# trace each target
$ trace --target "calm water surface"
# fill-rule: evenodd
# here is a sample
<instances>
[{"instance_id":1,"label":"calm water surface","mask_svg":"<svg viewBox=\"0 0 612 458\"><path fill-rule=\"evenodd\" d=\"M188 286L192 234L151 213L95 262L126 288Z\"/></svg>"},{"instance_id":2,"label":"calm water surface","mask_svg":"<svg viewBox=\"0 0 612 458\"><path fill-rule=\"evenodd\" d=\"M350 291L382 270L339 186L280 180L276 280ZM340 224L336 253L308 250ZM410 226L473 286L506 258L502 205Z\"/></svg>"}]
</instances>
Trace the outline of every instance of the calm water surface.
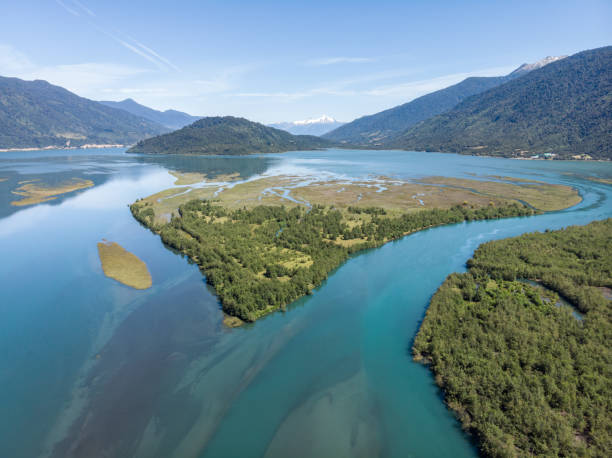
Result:
<instances>
[{"instance_id":1,"label":"calm water surface","mask_svg":"<svg viewBox=\"0 0 612 458\"><path fill-rule=\"evenodd\" d=\"M585 179L589 177L612 178L612 163L520 161L425 153L350 151L303 152L242 158L216 157L157 157L126 155L122 149L0 153L0 205L0 445L0 456L21 457L50 456L176 457L393 456L476 456L476 450L444 405L428 369L411 361L410 346L432 294L450 272L460 271L479 243L537 230L554 229L612 216L612 187ZM127 205L137 199L174 185L168 170L202 172L210 176L239 172L242 178L289 173L307 176L357 178L380 175L409 178L437 175L477 178L493 175L519 177L573 185L579 189L584 202L568 210L534 217L460 224L427 230L353 257L330 276L314 294L290 306L287 313L278 313L239 329L224 329L218 301L195 265L164 247L158 238L132 219ZM103 276L95 244L104 238L119 243L148 263L154 286L147 291L136 291ZM32 207L10 206L20 181L36 179L53 184L74 176L93 180L95 187Z\"/></svg>"}]
</instances>

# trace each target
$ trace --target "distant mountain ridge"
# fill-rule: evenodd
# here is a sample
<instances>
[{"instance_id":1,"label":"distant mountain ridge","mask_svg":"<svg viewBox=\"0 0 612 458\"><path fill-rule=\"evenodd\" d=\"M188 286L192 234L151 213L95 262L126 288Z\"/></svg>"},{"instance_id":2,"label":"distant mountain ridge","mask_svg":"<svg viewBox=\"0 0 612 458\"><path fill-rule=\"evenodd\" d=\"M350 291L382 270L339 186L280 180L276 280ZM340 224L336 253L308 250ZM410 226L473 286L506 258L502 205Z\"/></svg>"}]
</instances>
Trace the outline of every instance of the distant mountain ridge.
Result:
<instances>
[{"instance_id":1,"label":"distant mountain ridge","mask_svg":"<svg viewBox=\"0 0 612 458\"><path fill-rule=\"evenodd\" d=\"M549 57L534 64L524 64L508 75L496 77L470 77L452 86L424 95L404 104L394 107L372 115L364 116L342 126L322 136L333 141L364 146L381 147L390 143L403 132L415 124L449 110L465 99L473 95L481 93L527 73L533 69L561 58Z\"/></svg>"},{"instance_id":2,"label":"distant mountain ridge","mask_svg":"<svg viewBox=\"0 0 612 458\"><path fill-rule=\"evenodd\" d=\"M315 135L320 136L337 128L345 124L345 123L338 121L333 118L326 115L324 115L318 118L315 118L290 122L285 122L268 124L269 126L289 132L295 135Z\"/></svg>"},{"instance_id":3,"label":"distant mountain ridge","mask_svg":"<svg viewBox=\"0 0 612 458\"><path fill-rule=\"evenodd\" d=\"M202 116L193 116L186 113L171 109L163 111L156 110L140 104L130 98L120 101L100 101L100 103L113 108L118 108L140 117L144 118L162 125L171 129L178 129L197 121Z\"/></svg>"},{"instance_id":4,"label":"distant mountain ridge","mask_svg":"<svg viewBox=\"0 0 612 458\"><path fill-rule=\"evenodd\" d=\"M612 159L612 46L577 53L560 60L555 61L494 88L466 99L451 110L415 125L386 146L412 150L419 150L520 157L542 154L550 154L566 158L583 155L601 159Z\"/></svg>"},{"instance_id":5,"label":"distant mountain ridge","mask_svg":"<svg viewBox=\"0 0 612 458\"><path fill-rule=\"evenodd\" d=\"M0 77L0 148L32 148L78 146L89 144L132 144L144 138L169 131L163 126L151 121L79 96L65 89L41 80L27 81L16 78Z\"/></svg>"},{"instance_id":6,"label":"distant mountain ridge","mask_svg":"<svg viewBox=\"0 0 612 458\"><path fill-rule=\"evenodd\" d=\"M305 150L325 148L335 145L331 142L315 136L301 135L293 135L287 132L244 119L230 116L223 117L206 117L199 120L190 125L171 133L141 141L128 151L132 153L175 154L232 155L239 155L269 153L277 153L296 150Z\"/></svg>"}]
</instances>

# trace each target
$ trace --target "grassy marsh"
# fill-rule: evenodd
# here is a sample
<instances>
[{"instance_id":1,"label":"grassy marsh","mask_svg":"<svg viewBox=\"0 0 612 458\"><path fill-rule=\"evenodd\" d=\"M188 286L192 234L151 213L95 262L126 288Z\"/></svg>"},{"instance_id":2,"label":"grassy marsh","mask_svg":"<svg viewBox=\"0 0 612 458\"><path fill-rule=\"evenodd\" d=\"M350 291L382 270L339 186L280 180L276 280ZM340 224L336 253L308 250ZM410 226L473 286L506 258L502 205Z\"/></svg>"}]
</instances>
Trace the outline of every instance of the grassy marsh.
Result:
<instances>
[{"instance_id":1,"label":"grassy marsh","mask_svg":"<svg viewBox=\"0 0 612 458\"><path fill-rule=\"evenodd\" d=\"M491 177L497 181L487 181L438 177L430 177L417 182L410 182L384 177L360 181L332 180L326 181L306 180L302 177L288 176L274 176L236 183L194 187L172 188L142 199L154 210L156 223L160 224L167 222L172 215L176 215L179 206L193 199L214 199L227 209L253 208L259 205L284 205L288 207L315 205L332 206L341 210L350 207L380 207L392 213L400 213L434 208L447 209L457 205L468 205L475 208L491 205L501 206L514 202L524 202L539 210L552 211L567 208L580 202L581 198L576 190L571 187L505 177Z\"/></svg>"},{"instance_id":2,"label":"grassy marsh","mask_svg":"<svg viewBox=\"0 0 612 458\"><path fill-rule=\"evenodd\" d=\"M73 178L57 185L53 186L38 183L33 180L28 180L19 182L20 186L11 192L14 194L23 197L10 203L14 206L23 206L32 205L56 199L60 195L95 186L92 181L78 178Z\"/></svg>"},{"instance_id":3,"label":"grassy marsh","mask_svg":"<svg viewBox=\"0 0 612 458\"><path fill-rule=\"evenodd\" d=\"M113 242L104 241L97 244L99 256L105 275L127 286L137 289L149 289L152 285L152 279L148 269L145 263L135 255L129 252L117 243Z\"/></svg>"}]
</instances>

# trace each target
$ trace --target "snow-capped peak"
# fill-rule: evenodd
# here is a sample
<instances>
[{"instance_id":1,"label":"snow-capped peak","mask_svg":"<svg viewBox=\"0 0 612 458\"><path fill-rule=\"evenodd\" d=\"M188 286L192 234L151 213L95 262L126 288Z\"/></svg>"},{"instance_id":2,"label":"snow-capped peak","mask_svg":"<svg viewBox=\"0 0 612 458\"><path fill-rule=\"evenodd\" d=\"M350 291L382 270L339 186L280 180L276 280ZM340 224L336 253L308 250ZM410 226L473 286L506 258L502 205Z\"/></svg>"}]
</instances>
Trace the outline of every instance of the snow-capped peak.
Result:
<instances>
[{"instance_id":1,"label":"snow-capped peak","mask_svg":"<svg viewBox=\"0 0 612 458\"><path fill-rule=\"evenodd\" d=\"M561 56L548 56L540 60L533 63L525 63L512 72L513 74L522 73L526 73L543 67L551 63L562 59L568 56L565 55Z\"/></svg>"},{"instance_id":2,"label":"snow-capped peak","mask_svg":"<svg viewBox=\"0 0 612 458\"><path fill-rule=\"evenodd\" d=\"M291 122L291 124L298 125L322 124L326 124L338 122L335 119L326 115L322 115L321 117L304 120L300 120Z\"/></svg>"},{"instance_id":3,"label":"snow-capped peak","mask_svg":"<svg viewBox=\"0 0 612 458\"><path fill-rule=\"evenodd\" d=\"M324 115L318 118L288 122L275 123L269 125L272 127L284 130L296 135L322 135L344 124L326 115Z\"/></svg>"}]
</instances>

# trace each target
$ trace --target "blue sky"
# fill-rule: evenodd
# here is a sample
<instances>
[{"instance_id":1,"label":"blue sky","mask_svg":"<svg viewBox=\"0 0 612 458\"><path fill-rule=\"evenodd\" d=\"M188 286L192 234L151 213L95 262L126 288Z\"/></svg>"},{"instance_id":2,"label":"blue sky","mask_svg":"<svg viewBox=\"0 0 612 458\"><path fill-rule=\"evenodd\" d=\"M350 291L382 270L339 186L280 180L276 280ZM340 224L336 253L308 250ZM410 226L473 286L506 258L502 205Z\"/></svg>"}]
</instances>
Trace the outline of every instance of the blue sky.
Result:
<instances>
[{"instance_id":1,"label":"blue sky","mask_svg":"<svg viewBox=\"0 0 612 458\"><path fill-rule=\"evenodd\" d=\"M504 75L522 63L536 61L548 55L560 55L612 44L612 2L607 1L383 1L288 1L88 0L21 0L3 5L0 21L0 75L49 80L90 99L119 100L129 97L157 109L174 108L198 115L237 115L261 122L289 121L328 115L344 121L385 109L457 82L470 75Z\"/></svg>"}]
</instances>

